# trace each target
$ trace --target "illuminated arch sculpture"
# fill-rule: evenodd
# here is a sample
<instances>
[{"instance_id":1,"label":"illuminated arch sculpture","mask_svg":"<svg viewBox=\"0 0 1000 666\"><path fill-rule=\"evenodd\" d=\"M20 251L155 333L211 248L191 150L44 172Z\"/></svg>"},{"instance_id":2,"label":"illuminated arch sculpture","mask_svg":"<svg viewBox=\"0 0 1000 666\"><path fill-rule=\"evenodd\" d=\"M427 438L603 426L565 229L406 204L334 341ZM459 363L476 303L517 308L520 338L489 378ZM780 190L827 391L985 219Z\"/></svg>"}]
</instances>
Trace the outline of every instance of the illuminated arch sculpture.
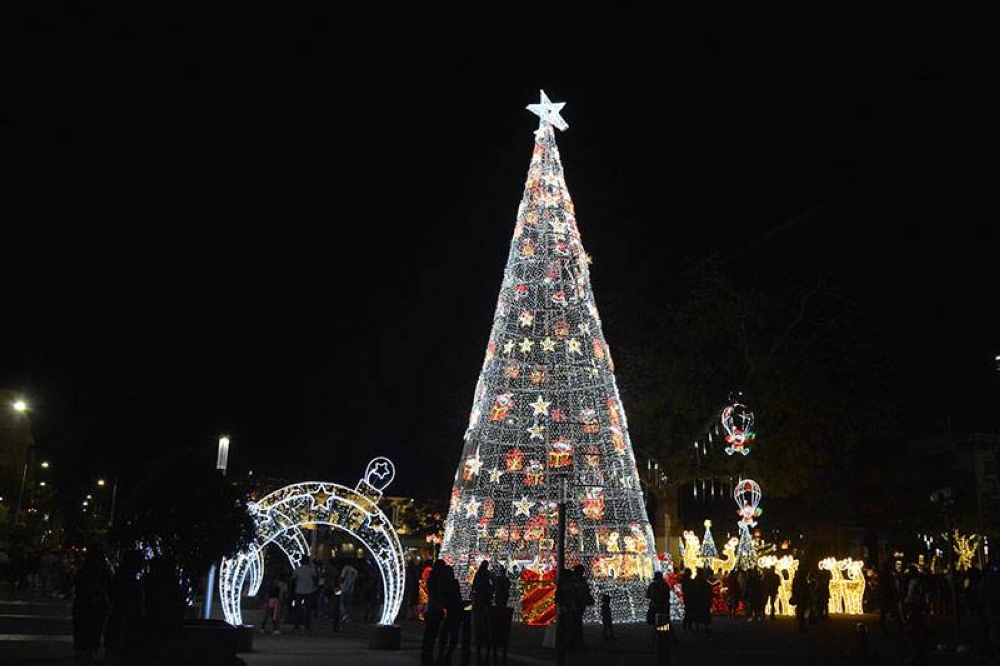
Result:
<instances>
[{"instance_id":1,"label":"illuminated arch sculpture","mask_svg":"<svg viewBox=\"0 0 1000 666\"><path fill-rule=\"evenodd\" d=\"M384 602L380 625L390 625L398 613L402 602L405 578L403 552L397 535L390 521L376 505L383 490L394 479L394 466L387 458L379 457L369 462L364 476L354 489L328 482L306 482L289 485L271 493L248 507L256 523L257 536L249 548L233 557L224 559L220 567L219 592L226 621L233 625L243 625L240 600L245 588L247 596L256 594L262 582L265 547L272 543L281 548L294 569L310 549L300 528L305 525L324 524L347 532L356 537L373 556L379 568L383 582Z\"/></svg>"}]
</instances>

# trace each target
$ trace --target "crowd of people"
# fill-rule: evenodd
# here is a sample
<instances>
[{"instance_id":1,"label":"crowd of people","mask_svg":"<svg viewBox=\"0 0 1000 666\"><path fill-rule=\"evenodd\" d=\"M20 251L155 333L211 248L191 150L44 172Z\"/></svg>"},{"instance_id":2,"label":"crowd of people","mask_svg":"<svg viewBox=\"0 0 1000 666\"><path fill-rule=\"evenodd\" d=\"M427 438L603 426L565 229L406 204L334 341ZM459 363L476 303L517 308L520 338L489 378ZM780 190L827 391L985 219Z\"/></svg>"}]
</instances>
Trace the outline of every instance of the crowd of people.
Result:
<instances>
[{"instance_id":1,"label":"crowd of people","mask_svg":"<svg viewBox=\"0 0 1000 666\"><path fill-rule=\"evenodd\" d=\"M0 541L0 583L6 591L14 594L29 593L64 598L68 596L73 573L82 560L82 551L74 549L64 549L38 548Z\"/></svg>"},{"instance_id":2,"label":"crowd of people","mask_svg":"<svg viewBox=\"0 0 1000 666\"><path fill-rule=\"evenodd\" d=\"M509 631L510 613L509 605L511 582L506 567L498 565L492 568L487 560L481 562L473 578L470 589L471 603L466 602L452 566L439 559L425 565L425 571L426 603L421 604L418 596L410 598L411 604L415 598L417 614L422 613L425 624L421 650L421 665L448 664L457 648L463 631L470 632L470 641L475 638L478 664L484 650L489 654L498 644L506 642L502 635ZM471 610L470 616L464 614L465 609ZM418 589L407 594L419 594ZM420 569L414 564L414 573ZM466 623L463 617L469 617Z\"/></svg>"},{"instance_id":3,"label":"crowd of people","mask_svg":"<svg viewBox=\"0 0 1000 666\"><path fill-rule=\"evenodd\" d=\"M98 543L87 549L27 553L0 542L0 579L8 593L35 594L72 599L75 643L84 663L103 644L112 663L125 625L140 614L143 592L137 581L143 560L138 552L125 552L113 570ZM994 654L1000 630L1000 564L992 564L985 572L974 566L956 573L891 560L879 569L865 568L864 611L878 613L881 632L904 635L915 655L926 650L932 636L926 617L950 615L954 608L983 643L983 653ZM425 623L421 654L423 664L448 663L464 629L474 637L477 649L494 647L509 630L512 575L505 566L482 561L471 581L469 601L464 598L453 568L442 560L428 561L408 560L400 619L423 619ZM304 560L292 570L279 558L274 558L261 587L261 633L279 634L283 625L295 632L311 632L314 619L332 620L335 631L345 622L377 622L384 602L380 574L372 562L353 558L335 558L324 561ZM649 625L672 616L672 605L683 602L685 631L711 631L713 614L754 622L764 621L767 609L774 620L783 578L771 568L730 571L719 577L709 567L669 575L670 582L658 571L647 589ZM583 619L595 601L582 564L560 572L554 598L564 625L564 638L567 648L584 648ZM804 561L795 572L788 601L794 608L800 633L829 617L830 572ZM605 640L614 640L614 618L608 593L598 601ZM470 610L468 625L463 625L464 610ZM671 593L671 585L679 585L679 595Z\"/></svg>"},{"instance_id":4,"label":"crowd of people","mask_svg":"<svg viewBox=\"0 0 1000 666\"><path fill-rule=\"evenodd\" d=\"M282 625L291 625L292 633L311 633L314 619L332 620L335 632L344 624L354 620L366 623L375 622L380 618L384 599L383 588L379 572L370 561L351 558L331 558L324 561L304 559L295 569L279 568L268 570L261 585L262 617L259 629L261 633L280 634Z\"/></svg>"}]
</instances>

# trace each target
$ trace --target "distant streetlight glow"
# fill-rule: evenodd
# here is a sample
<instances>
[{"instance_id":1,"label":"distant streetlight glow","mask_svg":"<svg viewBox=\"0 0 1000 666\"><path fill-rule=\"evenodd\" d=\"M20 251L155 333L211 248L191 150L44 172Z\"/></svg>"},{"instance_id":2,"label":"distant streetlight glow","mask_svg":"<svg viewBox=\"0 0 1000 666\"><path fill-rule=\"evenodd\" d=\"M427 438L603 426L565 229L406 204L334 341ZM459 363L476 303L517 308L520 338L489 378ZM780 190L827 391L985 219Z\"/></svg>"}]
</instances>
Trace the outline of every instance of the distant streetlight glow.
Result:
<instances>
[{"instance_id":1,"label":"distant streetlight glow","mask_svg":"<svg viewBox=\"0 0 1000 666\"><path fill-rule=\"evenodd\" d=\"M46 486L46 482L44 481L40 481L39 484L39 486L43 487Z\"/></svg>"},{"instance_id":2,"label":"distant streetlight glow","mask_svg":"<svg viewBox=\"0 0 1000 666\"><path fill-rule=\"evenodd\" d=\"M97 481L97 485L102 487L105 486L105 481L104 479L100 479Z\"/></svg>"},{"instance_id":3,"label":"distant streetlight glow","mask_svg":"<svg viewBox=\"0 0 1000 666\"><path fill-rule=\"evenodd\" d=\"M50 466L48 461L45 461L41 462L41 467L46 469Z\"/></svg>"},{"instance_id":4,"label":"distant streetlight glow","mask_svg":"<svg viewBox=\"0 0 1000 666\"><path fill-rule=\"evenodd\" d=\"M226 472L228 464L228 455L230 440L227 435L223 435L219 436L218 445L217 470L221 471L224 476Z\"/></svg>"},{"instance_id":5,"label":"distant streetlight glow","mask_svg":"<svg viewBox=\"0 0 1000 666\"><path fill-rule=\"evenodd\" d=\"M22 400L16 400L12 405L13 409L18 412L25 412L27 409L27 404Z\"/></svg>"}]
</instances>

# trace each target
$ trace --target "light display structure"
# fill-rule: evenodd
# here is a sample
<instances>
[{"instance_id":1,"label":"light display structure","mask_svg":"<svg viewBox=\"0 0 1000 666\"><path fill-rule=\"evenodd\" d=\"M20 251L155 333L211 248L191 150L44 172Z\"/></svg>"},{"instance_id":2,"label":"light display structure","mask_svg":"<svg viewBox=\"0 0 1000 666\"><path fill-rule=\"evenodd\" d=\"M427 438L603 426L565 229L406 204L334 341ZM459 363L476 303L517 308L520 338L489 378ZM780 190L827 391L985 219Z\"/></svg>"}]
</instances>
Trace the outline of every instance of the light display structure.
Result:
<instances>
[{"instance_id":1,"label":"light display structure","mask_svg":"<svg viewBox=\"0 0 1000 666\"><path fill-rule=\"evenodd\" d=\"M795 607L790 603L792 583L800 561L789 554L779 557L772 555L766 555L759 558L758 565L762 568L773 567L780 580L777 595L775 613L780 615L795 616ZM771 600L767 601L764 614L771 614Z\"/></svg>"},{"instance_id":2,"label":"light display structure","mask_svg":"<svg viewBox=\"0 0 1000 666\"><path fill-rule=\"evenodd\" d=\"M702 561L702 566L708 567L712 566L713 561L718 558L719 553L715 544L711 529L712 524L711 520L707 519L704 522L705 530L700 549L700 554Z\"/></svg>"},{"instance_id":3,"label":"light display structure","mask_svg":"<svg viewBox=\"0 0 1000 666\"><path fill-rule=\"evenodd\" d=\"M863 601L866 582L863 571L864 561L849 558L838 560L834 557L828 557L818 562L818 569L830 571L831 577L828 586L829 590L828 611L832 614L863 615Z\"/></svg>"},{"instance_id":4,"label":"light display structure","mask_svg":"<svg viewBox=\"0 0 1000 666\"><path fill-rule=\"evenodd\" d=\"M561 103L552 103L543 92L541 103L528 106L540 120L484 360L475 392L463 451L454 482L441 552L467 589L477 563L485 558L540 575L555 565L560 477L568 480L566 566L584 565L595 599L608 592L616 621L644 620L646 606L645 591L655 568L655 544L646 513L624 411L615 380L612 356L604 336L590 281L589 256L584 252L553 129L566 129ZM598 622L596 605L587 611L587 622Z\"/></svg>"},{"instance_id":5,"label":"light display structure","mask_svg":"<svg viewBox=\"0 0 1000 666\"><path fill-rule=\"evenodd\" d=\"M754 421L754 416L747 406L737 401L735 401L723 409L720 419L726 433L725 440L728 445L724 450L729 456L737 453L747 456L750 452L749 442L754 439L755 435L752 429Z\"/></svg>"},{"instance_id":6,"label":"light display structure","mask_svg":"<svg viewBox=\"0 0 1000 666\"><path fill-rule=\"evenodd\" d=\"M286 486L247 506L256 524L256 538L247 550L221 562L219 580L219 593L226 621L233 625L242 625L241 596L256 594L262 582L265 549L270 543L278 546L288 558L293 570L309 552L309 545L301 530L302 526L324 524L347 532L359 540L373 557L381 573L384 601L380 624L390 625L398 613L404 592L405 570L403 551L391 522L377 506L383 490L391 483L395 474L394 466L387 458L379 457L369 462L364 476L353 489L330 482L305 482Z\"/></svg>"},{"instance_id":7,"label":"light display structure","mask_svg":"<svg viewBox=\"0 0 1000 666\"><path fill-rule=\"evenodd\" d=\"M757 525L755 518L761 514L759 503L762 496L760 487L755 481L748 479L743 479L734 487L734 500L738 508L737 514L741 517L738 522L739 534L739 540L736 550L736 566L743 570L757 568L757 555L753 538L749 529Z\"/></svg>"}]
</instances>

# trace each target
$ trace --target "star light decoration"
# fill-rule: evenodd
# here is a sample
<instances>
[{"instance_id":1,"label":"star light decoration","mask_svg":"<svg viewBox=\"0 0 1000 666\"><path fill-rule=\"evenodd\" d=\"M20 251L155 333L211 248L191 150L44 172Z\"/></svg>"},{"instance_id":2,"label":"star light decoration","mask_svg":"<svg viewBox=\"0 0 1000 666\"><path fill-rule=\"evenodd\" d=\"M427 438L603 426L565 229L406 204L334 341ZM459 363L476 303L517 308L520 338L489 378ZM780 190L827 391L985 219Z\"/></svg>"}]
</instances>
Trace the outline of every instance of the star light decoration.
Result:
<instances>
[{"instance_id":1,"label":"star light decoration","mask_svg":"<svg viewBox=\"0 0 1000 666\"><path fill-rule=\"evenodd\" d=\"M529 404L533 410L533 416L543 416L547 415L551 402L545 401L541 395L539 395L534 403Z\"/></svg>"},{"instance_id":2,"label":"star light decoration","mask_svg":"<svg viewBox=\"0 0 1000 666\"><path fill-rule=\"evenodd\" d=\"M529 516L531 507L536 503L529 500L525 495L521 499L513 503L516 510L515 516Z\"/></svg>"},{"instance_id":3,"label":"star light decoration","mask_svg":"<svg viewBox=\"0 0 1000 666\"><path fill-rule=\"evenodd\" d=\"M526 109L538 116L540 119L540 129L544 129L545 123L550 124L563 131L568 130L568 123L561 117L560 112L565 107L565 102L553 103L543 89L540 93L540 103L527 105Z\"/></svg>"},{"instance_id":4,"label":"star light decoration","mask_svg":"<svg viewBox=\"0 0 1000 666\"><path fill-rule=\"evenodd\" d=\"M471 476L478 475L483 465L483 463L479 456L478 451L477 451L476 455L466 461L466 468Z\"/></svg>"}]
</instances>

